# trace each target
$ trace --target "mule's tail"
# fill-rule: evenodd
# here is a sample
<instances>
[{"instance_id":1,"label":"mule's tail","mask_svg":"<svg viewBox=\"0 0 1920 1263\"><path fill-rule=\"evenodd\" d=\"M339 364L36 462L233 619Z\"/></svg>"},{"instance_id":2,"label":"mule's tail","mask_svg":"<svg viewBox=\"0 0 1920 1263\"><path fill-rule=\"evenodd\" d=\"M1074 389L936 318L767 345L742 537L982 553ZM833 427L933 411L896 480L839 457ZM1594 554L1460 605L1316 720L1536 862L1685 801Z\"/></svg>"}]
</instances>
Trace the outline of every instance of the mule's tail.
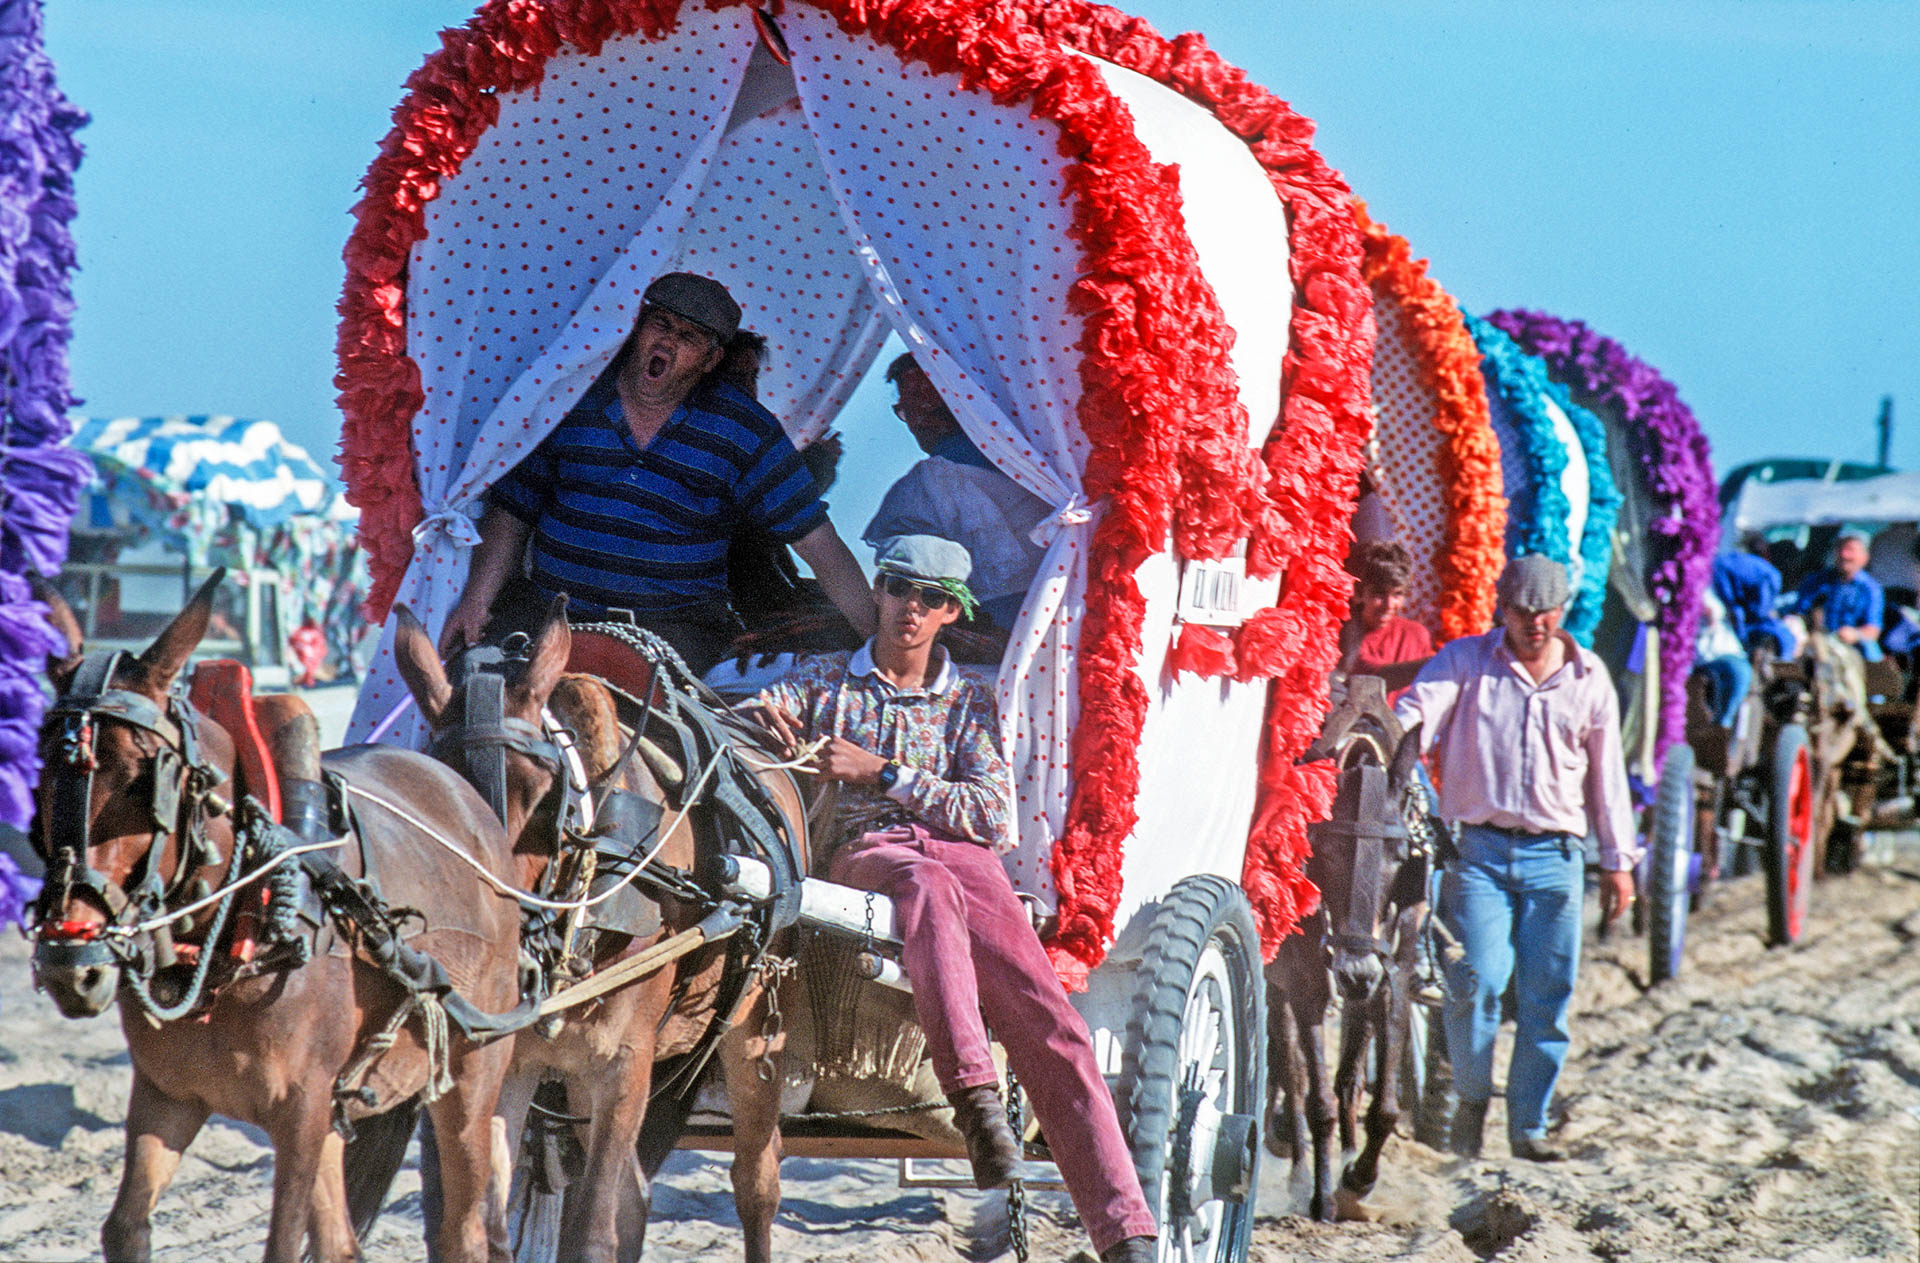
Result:
<instances>
[{"instance_id":1,"label":"mule's tail","mask_svg":"<svg viewBox=\"0 0 1920 1263\"><path fill-rule=\"evenodd\" d=\"M402 1166L420 1111L420 1102L416 1096L386 1112L354 1122L355 1137L346 1144L344 1156L345 1185L348 1209L357 1239L365 1243L380 1216L393 1183Z\"/></svg>"}]
</instances>

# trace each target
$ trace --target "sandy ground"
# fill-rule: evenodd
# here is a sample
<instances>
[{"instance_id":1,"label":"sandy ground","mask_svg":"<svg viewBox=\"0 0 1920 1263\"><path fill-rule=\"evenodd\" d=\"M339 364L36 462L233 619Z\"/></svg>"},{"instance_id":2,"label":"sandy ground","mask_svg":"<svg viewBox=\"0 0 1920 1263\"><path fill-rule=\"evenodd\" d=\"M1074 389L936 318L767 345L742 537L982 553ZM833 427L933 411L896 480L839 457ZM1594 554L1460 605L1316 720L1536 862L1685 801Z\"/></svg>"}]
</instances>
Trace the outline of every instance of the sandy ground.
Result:
<instances>
[{"instance_id":1,"label":"sandy ground","mask_svg":"<svg viewBox=\"0 0 1920 1263\"><path fill-rule=\"evenodd\" d=\"M1589 945L1562 1104L1569 1163L1542 1167L1506 1159L1497 1104L1485 1161L1458 1162L1397 1137L1374 1201L1389 1217L1376 1225L1317 1225L1295 1216L1299 1194L1282 1162L1265 1163L1253 1257L1259 1260L1728 1260L1920 1260L1920 851L1907 848L1893 865L1819 887L1809 938L1792 951L1765 951L1761 885L1753 879L1723 887L1695 921L1686 976L1648 992L1643 942L1624 939ZM97 1258L97 1232L117 1184L128 1064L116 1021L66 1022L28 986L25 945L12 935L0 942L0 1261ZM786 1199L776 1228L776 1256L784 1260L985 1260L1007 1254L1003 1200L999 1195L898 1189L891 1164L791 1160L783 1168ZM216 1120L193 1147L156 1217L159 1259L244 1260L260 1255L272 1160L257 1131ZM662 1177L649 1259L708 1261L738 1257L738 1236L723 1162L682 1154ZM378 1263L420 1258L417 1176L410 1168L366 1255ZM1034 1258L1065 1260L1086 1244L1060 1195L1039 1195Z\"/></svg>"}]
</instances>

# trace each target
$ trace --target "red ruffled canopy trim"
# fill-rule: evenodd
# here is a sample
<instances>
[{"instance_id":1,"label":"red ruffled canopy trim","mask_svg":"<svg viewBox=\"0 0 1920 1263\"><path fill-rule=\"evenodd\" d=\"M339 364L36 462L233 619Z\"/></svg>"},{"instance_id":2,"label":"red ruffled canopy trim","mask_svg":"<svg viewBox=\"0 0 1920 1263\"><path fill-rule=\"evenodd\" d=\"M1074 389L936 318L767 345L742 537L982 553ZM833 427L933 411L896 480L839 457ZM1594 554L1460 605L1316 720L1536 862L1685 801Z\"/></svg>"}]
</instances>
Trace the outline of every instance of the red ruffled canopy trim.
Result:
<instances>
[{"instance_id":1,"label":"red ruffled canopy trim","mask_svg":"<svg viewBox=\"0 0 1920 1263\"><path fill-rule=\"evenodd\" d=\"M1284 574L1279 603L1251 620L1236 636L1236 679L1271 678L1255 815L1242 876L1269 955L1317 904L1318 892L1306 878L1307 822L1324 818L1332 800L1332 777L1324 767L1296 767L1294 759L1310 745L1327 710L1327 679L1337 659L1337 629L1346 616L1352 581L1343 568L1366 440L1371 432L1370 373L1374 339L1370 292L1360 274L1361 241L1350 211L1351 189L1311 146L1312 124L1215 54L1197 33L1166 40L1144 21L1103 6L1057 0L1039 11L1042 28L1071 46L1151 78L1209 109L1222 124L1247 142L1289 213L1290 266L1295 286L1291 347L1283 365L1283 415L1261 453L1263 486L1249 545L1250 570L1257 575ZM1234 451L1244 450L1244 433L1234 433ZM1055 875L1066 857L1056 848Z\"/></svg>"},{"instance_id":2,"label":"red ruffled canopy trim","mask_svg":"<svg viewBox=\"0 0 1920 1263\"><path fill-rule=\"evenodd\" d=\"M1352 211L1364 237L1363 273L1377 301L1392 303L1400 312L1417 362L1437 400L1432 425L1445 436L1439 455L1445 497L1443 543L1438 557L1440 642L1484 632L1492 625L1497 580L1505 561L1506 506L1498 440L1493 430L1480 355L1457 304L1429 274L1427 260L1413 260L1408 242L1370 219L1363 202L1355 198Z\"/></svg>"},{"instance_id":3,"label":"red ruffled canopy trim","mask_svg":"<svg viewBox=\"0 0 1920 1263\"><path fill-rule=\"evenodd\" d=\"M1086 491L1110 500L1090 548L1091 581L1079 657L1082 711L1074 742L1074 794L1053 862L1062 927L1050 947L1064 979L1074 984L1104 956L1120 895L1122 843L1133 831L1147 693L1136 675L1145 605L1133 572L1173 535L1186 556L1215 556L1252 531L1254 567L1264 573L1288 570L1280 606L1240 635L1238 674L1275 676L1258 814L1245 881L1271 949L1316 895L1304 878L1305 822L1324 813L1331 791L1324 775L1291 767L1319 724L1347 582L1339 565L1365 437L1371 325L1346 187L1307 144L1310 126L1189 35L1167 42L1135 18L1073 0L1029 7L964 0L813 0L851 33L865 32L937 71L954 71L1003 102L1024 101L1061 127L1085 268L1071 299L1086 321L1079 416L1091 448ZM411 530L421 515L410 450L410 423L422 400L419 371L405 351L407 251L424 236L424 209L498 116L496 93L531 88L560 47L595 52L607 38L639 31L657 38L672 28L680 0L494 0L420 67L368 177L347 250L337 382L344 417L341 462L375 572L368 614L383 618L411 555ZM1154 78L1212 109L1259 157L1290 210L1297 303L1282 419L1257 466L1246 452L1246 421L1228 361L1229 331L1179 224L1177 172L1154 164L1095 68L1057 48L1055 39Z\"/></svg>"}]
</instances>

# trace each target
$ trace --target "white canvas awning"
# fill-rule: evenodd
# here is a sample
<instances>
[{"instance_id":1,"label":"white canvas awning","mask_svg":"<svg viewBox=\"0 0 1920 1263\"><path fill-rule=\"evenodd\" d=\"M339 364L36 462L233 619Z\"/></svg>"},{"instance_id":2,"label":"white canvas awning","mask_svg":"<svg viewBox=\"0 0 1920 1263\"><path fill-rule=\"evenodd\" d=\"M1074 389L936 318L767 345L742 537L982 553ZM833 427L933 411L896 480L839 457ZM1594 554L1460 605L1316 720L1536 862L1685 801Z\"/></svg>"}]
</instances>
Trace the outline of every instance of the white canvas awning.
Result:
<instances>
[{"instance_id":1,"label":"white canvas awning","mask_svg":"<svg viewBox=\"0 0 1920 1263\"><path fill-rule=\"evenodd\" d=\"M1896 473L1862 480L1831 482L1809 478L1762 483L1750 480L1743 485L1727 516L1729 531L1765 530L1778 525L1828 525L1848 523L1863 524L1920 521L1920 473Z\"/></svg>"}]
</instances>

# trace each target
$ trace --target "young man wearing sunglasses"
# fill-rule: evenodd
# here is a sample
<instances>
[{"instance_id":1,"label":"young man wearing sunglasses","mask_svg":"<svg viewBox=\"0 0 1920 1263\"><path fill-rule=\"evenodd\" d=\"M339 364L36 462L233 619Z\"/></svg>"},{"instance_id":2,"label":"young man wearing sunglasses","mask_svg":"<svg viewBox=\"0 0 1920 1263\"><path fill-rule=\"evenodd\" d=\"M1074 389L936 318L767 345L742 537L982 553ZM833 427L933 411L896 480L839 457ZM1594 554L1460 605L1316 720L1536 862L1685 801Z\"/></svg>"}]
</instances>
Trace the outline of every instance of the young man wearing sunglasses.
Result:
<instances>
[{"instance_id":1,"label":"young man wearing sunglasses","mask_svg":"<svg viewBox=\"0 0 1920 1263\"><path fill-rule=\"evenodd\" d=\"M1003 1187L1014 1173L1021 1151L1006 1119L986 1027L990 1023L1013 1069L1026 1084L1055 1159L1103 1263L1141 1263L1154 1257L1154 1226L1083 1020L1071 1006L998 857L1011 845L1012 782L1000 741L993 686L959 674L936 639L973 604L968 550L936 535L906 535L880 545L874 586L879 628L860 650L805 659L793 675L761 694L753 705L764 723L791 751L823 738L814 769L841 786L829 873L834 881L886 895L894 904L906 970L937 1077L954 1108L979 1188Z\"/></svg>"}]
</instances>

